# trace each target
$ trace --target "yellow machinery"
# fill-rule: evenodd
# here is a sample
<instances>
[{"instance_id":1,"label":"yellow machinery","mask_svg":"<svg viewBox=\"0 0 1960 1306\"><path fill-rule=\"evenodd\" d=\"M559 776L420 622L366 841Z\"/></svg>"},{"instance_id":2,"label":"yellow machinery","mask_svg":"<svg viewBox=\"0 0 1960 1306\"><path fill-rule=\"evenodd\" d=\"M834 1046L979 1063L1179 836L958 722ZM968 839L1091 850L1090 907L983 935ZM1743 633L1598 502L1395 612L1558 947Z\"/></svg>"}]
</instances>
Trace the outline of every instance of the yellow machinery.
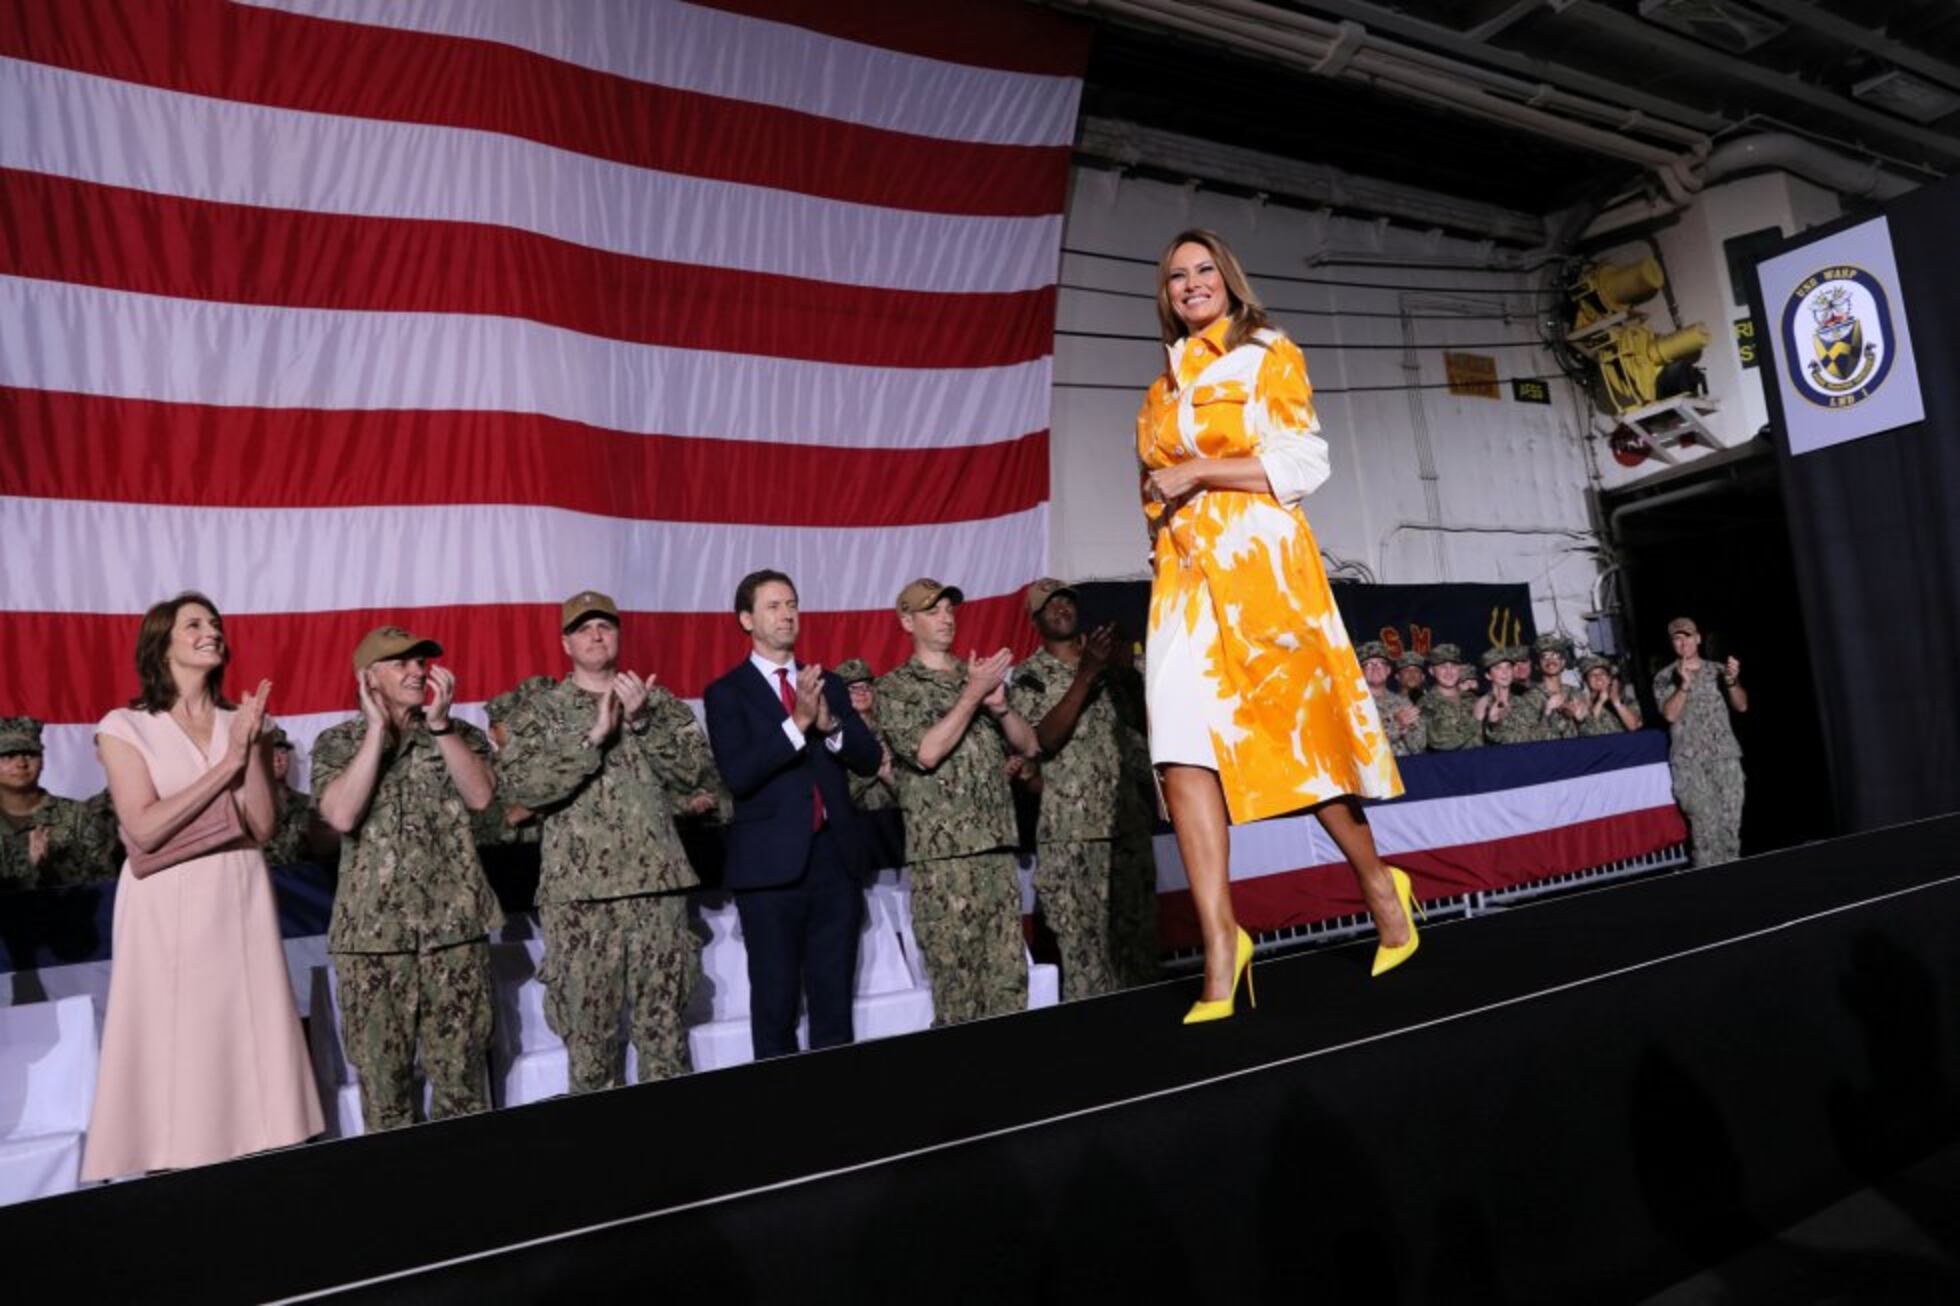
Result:
<instances>
[{"instance_id":1,"label":"yellow machinery","mask_svg":"<svg viewBox=\"0 0 1960 1306\"><path fill-rule=\"evenodd\" d=\"M1593 360L1598 370L1595 398L1601 410L1618 415L1700 388L1699 374L1693 366L1712 339L1704 324L1696 323L1664 335L1652 331L1637 307L1661 292L1667 281L1658 260L1650 256L1630 263L1596 263L1585 268L1570 288L1575 318L1567 340Z\"/></svg>"}]
</instances>

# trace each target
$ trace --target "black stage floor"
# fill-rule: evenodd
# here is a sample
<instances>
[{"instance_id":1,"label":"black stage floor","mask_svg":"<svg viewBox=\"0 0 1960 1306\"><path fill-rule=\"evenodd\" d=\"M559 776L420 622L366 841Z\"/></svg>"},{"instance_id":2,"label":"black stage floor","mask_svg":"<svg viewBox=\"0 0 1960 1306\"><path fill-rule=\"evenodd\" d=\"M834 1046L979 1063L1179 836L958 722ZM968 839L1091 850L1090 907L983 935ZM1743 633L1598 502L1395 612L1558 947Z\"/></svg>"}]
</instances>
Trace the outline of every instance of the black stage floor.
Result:
<instances>
[{"instance_id":1,"label":"black stage floor","mask_svg":"<svg viewBox=\"0 0 1960 1306\"><path fill-rule=\"evenodd\" d=\"M0 1277L13 1301L188 1300L538 1301L693 1297L702 1301L1634 1302L1705 1271L1960 1138L1960 815L1734 863L1570 896L1474 921L1438 922L1409 966L1371 982L1368 942L1256 963L1260 1008L1221 1025L1180 1027L1194 980L942 1031L231 1162L0 1211Z\"/></svg>"}]
</instances>

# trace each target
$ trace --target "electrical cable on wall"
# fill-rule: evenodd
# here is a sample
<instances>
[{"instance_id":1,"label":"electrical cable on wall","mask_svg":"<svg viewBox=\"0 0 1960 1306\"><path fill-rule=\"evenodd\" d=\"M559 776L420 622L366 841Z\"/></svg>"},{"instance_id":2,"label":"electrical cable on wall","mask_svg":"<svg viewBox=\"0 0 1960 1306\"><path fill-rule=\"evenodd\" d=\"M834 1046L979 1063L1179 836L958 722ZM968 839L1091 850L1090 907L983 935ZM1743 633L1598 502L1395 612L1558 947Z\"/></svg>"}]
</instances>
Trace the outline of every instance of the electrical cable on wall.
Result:
<instances>
[{"instance_id":1,"label":"electrical cable on wall","mask_svg":"<svg viewBox=\"0 0 1960 1306\"><path fill-rule=\"evenodd\" d=\"M1368 282L1253 271L1247 270L1247 277L1251 280L1352 288L1387 292L1420 291L1455 294L1515 295L1551 298L1563 297L1560 292L1549 292L1528 288L1475 287ZM1157 265L1156 259L1102 253L1064 246L1063 254L1152 267ZM1465 269L1465 271L1490 271L1486 269ZM1508 272L1512 276L1524 275L1520 272Z\"/></svg>"},{"instance_id":2,"label":"electrical cable on wall","mask_svg":"<svg viewBox=\"0 0 1960 1306\"><path fill-rule=\"evenodd\" d=\"M1507 341L1439 342L1418 346L1423 349L1432 348L1450 350L1518 348L1543 348L1540 340L1511 340ZM1299 340L1294 343L1303 350L1339 351L1344 350L1405 350L1409 347L1403 343L1320 342ZM1136 333L1104 332L1057 328L1054 335L1081 338L1145 341L1155 344L1161 344L1159 336Z\"/></svg>"},{"instance_id":3,"label":"electrical cable on wall","mask_svg":"<svg viewBox=\"0 0 1960 1306\"><path fill-rule=\"evenodd\" d=\"M1396 320L1503 321L1507 322L1533 316L1534 312L1523 310L1489 314L1459 313L1403 313L1367 310L1325 309L1266 304L1268 314L1344 318L1370 318ZM1114 289L1066 282L1060 282L1057 289L1101 295L1155 301L1156 295L1150 292ZM1466 291L1465 293L1511 293Z\"/></svg>"}]
</instances>

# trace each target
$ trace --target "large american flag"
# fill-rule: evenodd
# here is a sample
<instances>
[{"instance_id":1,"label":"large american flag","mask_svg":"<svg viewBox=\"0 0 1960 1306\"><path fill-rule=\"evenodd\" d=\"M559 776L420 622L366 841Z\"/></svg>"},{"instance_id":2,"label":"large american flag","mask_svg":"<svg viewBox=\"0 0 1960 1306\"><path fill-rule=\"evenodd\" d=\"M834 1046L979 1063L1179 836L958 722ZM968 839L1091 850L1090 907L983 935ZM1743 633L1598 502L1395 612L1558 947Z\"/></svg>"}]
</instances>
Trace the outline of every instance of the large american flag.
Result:
<instances>
[{"instance_id":1,"label":"large american flag","mask_svg":"<svg viewBox=\"0 0 1960 1306\"><path fill-rule=\"evenodd\" d=\"M477 703L533 672L559 672L558 601L586 587L610 591L623 607L626 663L691 698L744 651L730 605L740 575L774 565L800 581L810 657L894 665L906 651L891 606L906 579L927 574L965 588L963 645L1028 644L1016 593L1045 560L1050 370L1062 216L1087 37L1079 26L1015 0L254 0L0 0L0 709L50 721L48 785L64 793L99 788L89 725L132 693L136 619L148 604L190 586L208 591L229 619L234 690L272 676L275 712L302 743L352 709L351 650L364 630L390 620L444 641L464 699Z\"/></svg>"}]
</instances>

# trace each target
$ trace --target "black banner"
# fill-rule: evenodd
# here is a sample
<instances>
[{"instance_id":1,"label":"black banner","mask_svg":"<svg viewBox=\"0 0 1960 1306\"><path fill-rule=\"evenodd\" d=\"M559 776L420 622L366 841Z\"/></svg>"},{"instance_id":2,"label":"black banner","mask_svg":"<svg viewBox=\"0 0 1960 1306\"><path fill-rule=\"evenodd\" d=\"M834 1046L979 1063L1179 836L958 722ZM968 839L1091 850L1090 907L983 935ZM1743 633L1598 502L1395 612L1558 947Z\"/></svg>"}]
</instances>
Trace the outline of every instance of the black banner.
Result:
<instances>
[{"instance_id":1,"label":"black banner","mask_svg":"<svg viewBox=\"0 0 1960 1306\"><path fill-rule=\"evenodd\" d=\"M1952 674L1956 648L1960 648L1960 427L1960 371L1938 361L1960 358L1960 265L1951 256L1952 231L1960 220L1960 182L1950 180L1911 193L1884 205L1919 370L1925 421L1792 457L1786 436L1780 388L1771 377L1764 386L1783 482L1796 575L1816 683L1816 704L1840 823L1847 834L1960 810L1960 681ZM1759 261L1802 246L1870 216L1864 214L1756 252ZM1757 276L1747 278L1752 296L1761 299ZM1768 321L1759 302L1752 316Z\"/></svg>"}]
</instances>

